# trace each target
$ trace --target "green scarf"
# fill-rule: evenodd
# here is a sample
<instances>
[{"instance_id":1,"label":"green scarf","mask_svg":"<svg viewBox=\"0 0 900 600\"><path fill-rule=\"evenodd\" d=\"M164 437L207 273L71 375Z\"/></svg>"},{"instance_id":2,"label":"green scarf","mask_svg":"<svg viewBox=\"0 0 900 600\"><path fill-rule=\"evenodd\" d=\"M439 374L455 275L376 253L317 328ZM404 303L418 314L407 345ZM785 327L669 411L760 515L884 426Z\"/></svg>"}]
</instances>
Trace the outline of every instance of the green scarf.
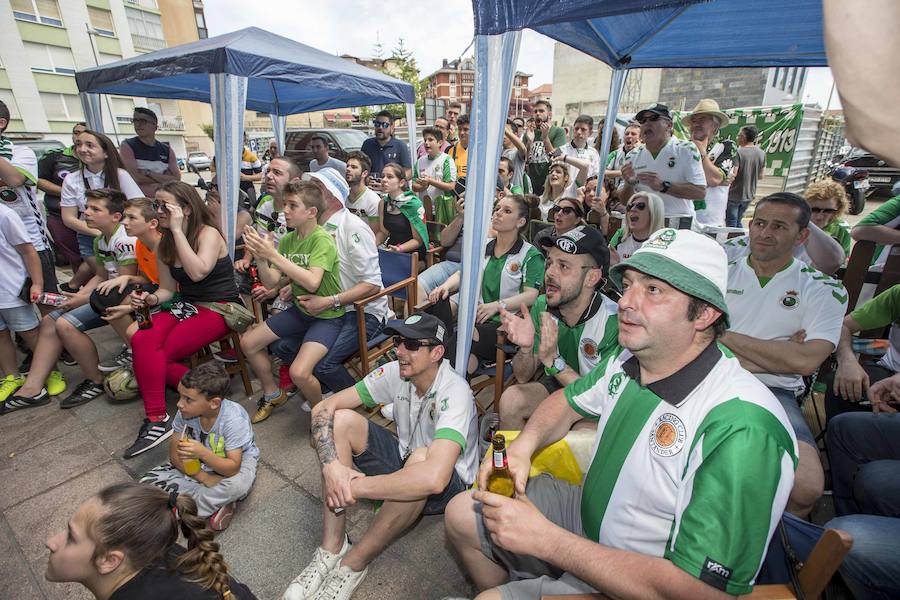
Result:
<instances>
[{"instance_id":1,"label":"green scarf","mask_svg":"<svg viewBox=\"0 0 900 600\"><path fill-rule=\"evenodd\" d=\"M389 195L385 195L385 201L388 206L392 204L398 208L403 215L407 218L414 230L418 232L422 240L423 248L428 249L430 242L427 229L422 217L424 213L424 209L420 199L413 192L407 191L395 200L391 199Z\"/></svg>"}]
</instances>

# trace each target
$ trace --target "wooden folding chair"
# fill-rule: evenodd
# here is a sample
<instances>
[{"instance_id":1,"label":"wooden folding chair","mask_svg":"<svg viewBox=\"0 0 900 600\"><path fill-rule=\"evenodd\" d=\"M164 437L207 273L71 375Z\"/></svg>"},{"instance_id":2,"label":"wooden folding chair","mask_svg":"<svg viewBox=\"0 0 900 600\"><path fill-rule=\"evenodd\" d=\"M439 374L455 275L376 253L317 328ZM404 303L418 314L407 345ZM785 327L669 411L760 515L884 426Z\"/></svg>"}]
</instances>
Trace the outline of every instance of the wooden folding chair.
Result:
<instances>
[{"instance_id":1,"label":"wooden folding chair","mask_svg":"<svg viewBox=\"0 0 900 600\"><path fill-rule=\"evenodd\" d=\"M470 377L470 387L476 399L476 405L479 415L483 415L498 403L507 383L512 376L512 368L507 363L507 356L502 347L507 343L505 332L497 331L497 346L494 366L479 368ZM483 408L477 403L477 397L480 392L493 385L493 397L490 403Z\"/></svg>"},{"instance_id":2,"label":"wooden folding chair","mask_svg":"<svg viewBox=\"0 0 900 600\"><path fill-rule=\"evenodd\" d=\"M429 247L426 254L426 268L433 266L435 262L439 261L446 249L441 245L440 240L441 233L447 225L434 221L425 221L430 241Z\"/></svg>"},{"instance_id":3,"label":"wooden folding chair","mask_svg":"<svg viewBox=\"0 0 900 600\"><path fill-rule=\"evenodd\" d=\"M827 529L814 547L808 559L803 565L798 574L798 581L802 595L805 600L815 600L819 598L851 548L853 543L852 537L846 532L835 529ZM796 600L798 597L791 585L785 584L756 585L752 593L740 597L752 600ZM609 598L602 594L569 594L565 595L544 595L541 600L605 600Z\"/></svg>"},{"instance_id":4,"label":"wooden folding chair","mask_svg":"<svg viewBox=\"0 0 900 600\"><path fill-rule=\"evenodd\" d=\"M226 351L234 348L237 361L233 363L223 363L226 371L229 375L239 374L241 378L246 396L252 395L252 389L248 367L240 345L240 335L233 331L228 331L230 332L217 341L220 351ZM189 357L188 361L190 368L194 368L200 364L214 359L214 353L210 345L207 345Z\"/></svg>"}]
</instances>

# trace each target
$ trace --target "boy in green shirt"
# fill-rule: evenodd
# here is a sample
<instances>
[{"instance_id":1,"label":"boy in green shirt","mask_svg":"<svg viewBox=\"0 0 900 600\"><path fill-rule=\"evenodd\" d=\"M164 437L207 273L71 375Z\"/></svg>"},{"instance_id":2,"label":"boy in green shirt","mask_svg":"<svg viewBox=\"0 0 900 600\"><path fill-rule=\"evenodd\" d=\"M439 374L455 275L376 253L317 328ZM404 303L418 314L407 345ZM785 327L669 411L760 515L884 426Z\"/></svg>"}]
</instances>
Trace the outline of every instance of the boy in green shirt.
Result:
<instances>
[{"instance_id":1,"label":"boy in green shirt","mask_svg":"<svg viewBox=\"0 0 900 600\"><path fill-rule=\"evenodd\" d=\"M251 226L244 229L245 246L258 260L258 271L262 284L271 290L290 283L294 301L289 309L271 317L242 336L241 343L244 354L262 383L263 395L258 402L258 409L251 419L254 424L265 420L275 407L287 401L287 391L280 389L273 376L266 348L273 342L283 337L297 336L303 339L299 352L290 367L290 375L305 399L303 407L307 411L321 400L321 387L313 372L315 365L325 356L341 331L345 311L336 298L341 291L337 249L333 239L316 221L326 208L326 201L318 187L311 183L291 181L285 186L282 194L286 224L292 231L280 239L277 250L272 239L263 237ZM333 298L331 306L317 311L307 310L298 300L309 295Z\"/></svg>"}]
</instances>

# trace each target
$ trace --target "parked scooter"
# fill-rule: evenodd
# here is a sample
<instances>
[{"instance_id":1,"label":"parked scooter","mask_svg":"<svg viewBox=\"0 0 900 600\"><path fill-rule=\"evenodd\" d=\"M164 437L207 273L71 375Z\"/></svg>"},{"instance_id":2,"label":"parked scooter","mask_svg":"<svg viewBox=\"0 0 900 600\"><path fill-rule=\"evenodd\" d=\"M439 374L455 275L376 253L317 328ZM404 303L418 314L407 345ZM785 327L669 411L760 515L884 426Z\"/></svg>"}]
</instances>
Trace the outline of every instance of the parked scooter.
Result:
<instances>
[{"instance_id":1,"label":"parked scooter","mask_svg":"<svg viewBox=\"0 0 900 600\"><path fill-rule=\"evenodd\" d=\"M861 213L865 206L867 191L870 187L869 174L868 170L855 167L838 164L832 170L830 174L831 178L843 186L849 200L849 205L848 210L850 214L857 215Z\"/></svg>"}]
</instances>

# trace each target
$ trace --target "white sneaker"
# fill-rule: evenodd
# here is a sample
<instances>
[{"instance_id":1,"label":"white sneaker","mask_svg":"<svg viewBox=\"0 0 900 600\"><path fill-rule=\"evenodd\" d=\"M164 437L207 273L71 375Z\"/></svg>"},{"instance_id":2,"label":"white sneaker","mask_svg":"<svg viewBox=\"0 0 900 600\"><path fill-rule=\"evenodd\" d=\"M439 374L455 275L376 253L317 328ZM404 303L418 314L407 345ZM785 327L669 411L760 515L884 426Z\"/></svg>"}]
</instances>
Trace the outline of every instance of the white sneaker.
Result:
<instances>
[{"instance_id":1,"label":"white sneaker","mask_svg":"<svg viewBox=\"0 0 900 600\"><path fill-rule=\"evenodd\" d=\"M353 594L362 582L368 571L367 566L362 572L357 572L346 566L340 566L329 573L319 589L313 597L313 600L350 600Z\"/></svg>"},{"instance_id":2,"label":"white sneaker","mask_svg":"<svg viewBox=\"0 0 900 600\"><path fill-rule=\"evenodd\" d=\"M345 536L345 543L338 554L334 554L321 547L317 548L311 563L290 583L281 600L306 600L312 597L318 590L330 572L336 568L343 557L350 549L349 537Z\"/></svg>"},{"instance_id":3,"label":"white sneaker","mask_svg":"<svg viewBox=\"0 0 900 600\"><path fill-rule=\"evenodd\" d=\"M394 404L390 403L382 406L380 410L381 415L386 419L392 421L394 420Z\"/></svg>"}]
</instances>

